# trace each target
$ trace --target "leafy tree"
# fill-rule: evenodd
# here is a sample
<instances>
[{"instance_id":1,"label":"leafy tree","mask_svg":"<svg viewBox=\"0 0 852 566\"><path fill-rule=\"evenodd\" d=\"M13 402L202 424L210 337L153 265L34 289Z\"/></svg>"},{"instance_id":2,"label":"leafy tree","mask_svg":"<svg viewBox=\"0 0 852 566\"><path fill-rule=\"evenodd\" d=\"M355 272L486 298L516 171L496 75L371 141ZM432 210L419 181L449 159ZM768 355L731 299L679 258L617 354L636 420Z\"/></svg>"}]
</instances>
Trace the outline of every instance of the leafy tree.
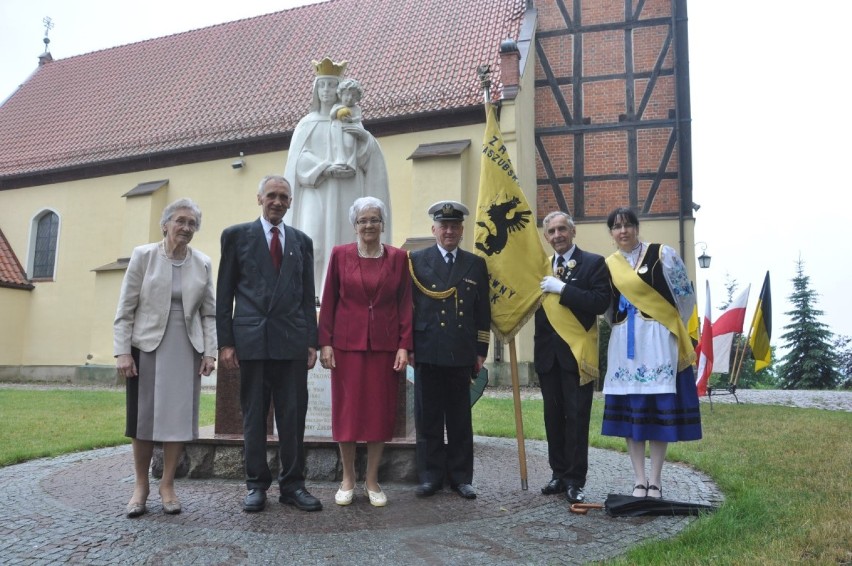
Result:
<instances>
[{"instance_id":1,"label":"leafy tree","mask_svg":"<svg viewBox=\"0 0 852 566\"><path fill-rule=\"evenodd\" d=\"M726 311L731 304L733 300L734 294L738 288L739 284L736 278L731 277L730 273L726 272L725 281L726 300L719 307L721 311Z\"/></svg>"},{"instance_id":2,"label":"leafy tree","mask_svg":"<svg viewBox=\"0 0 852 566\"><path fill-rule=\"evenodd\" d=\"M841 335L837 335L833 344L833 349L837 358L838 364L838 371L840 374L840 379L839 386L844 389L852 389L852 337Z\"/></svg>"},{"instance_id":3,"label":"leafy tree","mask_svg":"<svg viewBox=\"0 0 852 566\"><path fill-rule=\"evenodd\" d=\"M817 320L824 312L815 308L818 295L810 286L810 278L804 272L804 261L800 258L797 262L797 274L792 280L794 289L789 299L795 309L784 313L791 317L791 322L783 328L787 331L782 337L790 347L781 364L781 384L784 389L833 389L838 385L839 377L836 367L836 357L832 349L832 334L826 324Z\"/></svg>"}]
</instances>

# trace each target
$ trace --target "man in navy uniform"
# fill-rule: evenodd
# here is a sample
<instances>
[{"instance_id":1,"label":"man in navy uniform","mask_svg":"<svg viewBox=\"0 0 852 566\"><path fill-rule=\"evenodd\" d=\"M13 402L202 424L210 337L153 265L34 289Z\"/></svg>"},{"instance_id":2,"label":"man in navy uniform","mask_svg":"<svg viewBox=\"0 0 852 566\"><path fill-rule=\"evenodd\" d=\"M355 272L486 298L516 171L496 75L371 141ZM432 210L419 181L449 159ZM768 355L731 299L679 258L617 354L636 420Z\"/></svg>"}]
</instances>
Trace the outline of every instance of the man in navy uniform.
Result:
<instances>
[{"instance_id":1,"label":"man in navy uniform","mask_svg":"<svg viewBox=\"0 0 852 566\"><path fill-rule=\"evenodd\" d=\"M554 274L545 277L540 284L544 292L558 294L561 321L550 320L543 307L538 309L535 315L534 364L541 388L544 406L544 418L552 480L540 490L544 495L565 493L570 503L577 503L585 500L584 489L588 465L588 432L595 380L588 371L581 372L574 350L579 350L586 340L597 341L595 329L597 315L604 313L609 304L610 292L608 272L603 256L580 250L573 242L576 232L574 222L566 212L554 211L545 216L543 222L544 236L555 252L551 262ZM560 322L567 325L569 343L553 327ZM597 374L597 355L593 359L579 360Z\"/></svg>"},{"instance_id":2,"label":"man in navy uniform","mask_svg":"<svg viewBox=\"0 0 852 566\"><path fill-rule=\"evenodd\" d=\"M442 487L445 480L464 499L475 499L476 493L472 486L473 466L473 438L470 399L471 377L479 372L486 358L489 344L490 310L487 269L484 259L458 247L464 230L463 219L470 212L463 204L453 201L440 201L429 208L428 212L433 218L432 234L436 237L436 245L411 253L410 260L413 268L414 300L414 356L411 362L415 369L415 416L417 440L416 453L420 483L415 493L421 497L431 496ZM444 443L444 424L448 440Z\"/></svg>"}]
</instances>

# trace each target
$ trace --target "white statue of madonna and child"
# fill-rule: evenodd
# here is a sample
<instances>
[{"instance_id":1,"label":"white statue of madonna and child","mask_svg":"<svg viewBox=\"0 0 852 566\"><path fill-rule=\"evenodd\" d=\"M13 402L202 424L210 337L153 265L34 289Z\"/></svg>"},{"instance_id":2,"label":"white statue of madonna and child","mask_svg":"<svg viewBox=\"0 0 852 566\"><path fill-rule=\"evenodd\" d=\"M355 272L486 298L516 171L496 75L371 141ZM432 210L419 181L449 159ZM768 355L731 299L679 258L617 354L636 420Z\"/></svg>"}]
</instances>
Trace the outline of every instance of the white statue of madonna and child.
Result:
<instances>
[{"instance_id":1,"label":"white statue of madonna and child","mask_svg":"<svg viewBox=\"0 0 852 566\"><path fill-rule=\"evenodd\" d=\"M325 269L334 246L355 241L355 230L349 219L349 210L356 198L372 196L381 200L390 208L388 177L384 157L377 141L361 124L361 110L359 104L363 92L357 80L341 78L348 62L335 63L327 57L319 62L313 61L316 73L313 85L310 112L299 121L293 133L284 174L291 187L293 202L291 224L306 233L313 241L315 286L318 297L324 287ZM391 236L390 218L385 218L383 226L383 238L388 244Z\"/></svg>"}]
</instances>

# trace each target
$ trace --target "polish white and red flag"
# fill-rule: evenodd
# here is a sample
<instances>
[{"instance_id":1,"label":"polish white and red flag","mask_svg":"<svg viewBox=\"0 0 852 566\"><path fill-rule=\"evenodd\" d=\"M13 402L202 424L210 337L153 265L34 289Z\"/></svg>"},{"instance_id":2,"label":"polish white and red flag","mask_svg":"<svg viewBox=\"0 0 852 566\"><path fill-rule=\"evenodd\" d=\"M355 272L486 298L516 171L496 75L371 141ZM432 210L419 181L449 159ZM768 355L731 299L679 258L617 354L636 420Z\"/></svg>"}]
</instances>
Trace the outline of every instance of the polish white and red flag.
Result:
<instances>
[{"instance_id":1,"label":"polish white and red flag","mask_svg":"<svg viewBox=\"0 0 852 566\"><path fill-rule=\"evenodd\" d=\"M746 308L750 290L750 285L732 301L728 307L717 319L713 324L713 340L714 362L713 370L717 373L730 373L731 352L734 336L743 331Z\"/></svg>"},{"instance_id":2,"label":"polish white and red flag","mask_svg":"<svg viewBox=\"0 0 852 566\"><path fill-rule=\"evenodd\" d=\"M697 391L699 397L706 395L708 382L713 369L714 352L713 335L713 325L711 319L711 306L709 281L706 281L706 303L705 314L698 346L696 348L696 354L698 357L698 368L696 382Z\"/></svg>"}]
</instances>

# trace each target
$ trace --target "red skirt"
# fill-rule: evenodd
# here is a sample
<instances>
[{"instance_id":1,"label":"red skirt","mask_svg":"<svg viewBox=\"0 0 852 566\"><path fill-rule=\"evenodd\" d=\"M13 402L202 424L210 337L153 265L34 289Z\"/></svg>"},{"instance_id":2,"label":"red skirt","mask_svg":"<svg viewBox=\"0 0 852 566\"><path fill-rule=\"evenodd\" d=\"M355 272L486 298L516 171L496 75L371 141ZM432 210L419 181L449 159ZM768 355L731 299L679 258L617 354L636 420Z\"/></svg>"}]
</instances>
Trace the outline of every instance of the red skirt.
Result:
<instances>
[{"instance_id":1,"label":"red skirt","mask_svg":"<svg viewBox=\"0 0 852 566\"><path fill-rule=\"evenodd\" d=\"M334 349L335 363L336 367L331 373L332 397L332 438L338 442L386 442L392 438L395 426L397 409L397 394L401 375L393 370L396 352L345 351Z\"/></svg>"}]
</instances>

